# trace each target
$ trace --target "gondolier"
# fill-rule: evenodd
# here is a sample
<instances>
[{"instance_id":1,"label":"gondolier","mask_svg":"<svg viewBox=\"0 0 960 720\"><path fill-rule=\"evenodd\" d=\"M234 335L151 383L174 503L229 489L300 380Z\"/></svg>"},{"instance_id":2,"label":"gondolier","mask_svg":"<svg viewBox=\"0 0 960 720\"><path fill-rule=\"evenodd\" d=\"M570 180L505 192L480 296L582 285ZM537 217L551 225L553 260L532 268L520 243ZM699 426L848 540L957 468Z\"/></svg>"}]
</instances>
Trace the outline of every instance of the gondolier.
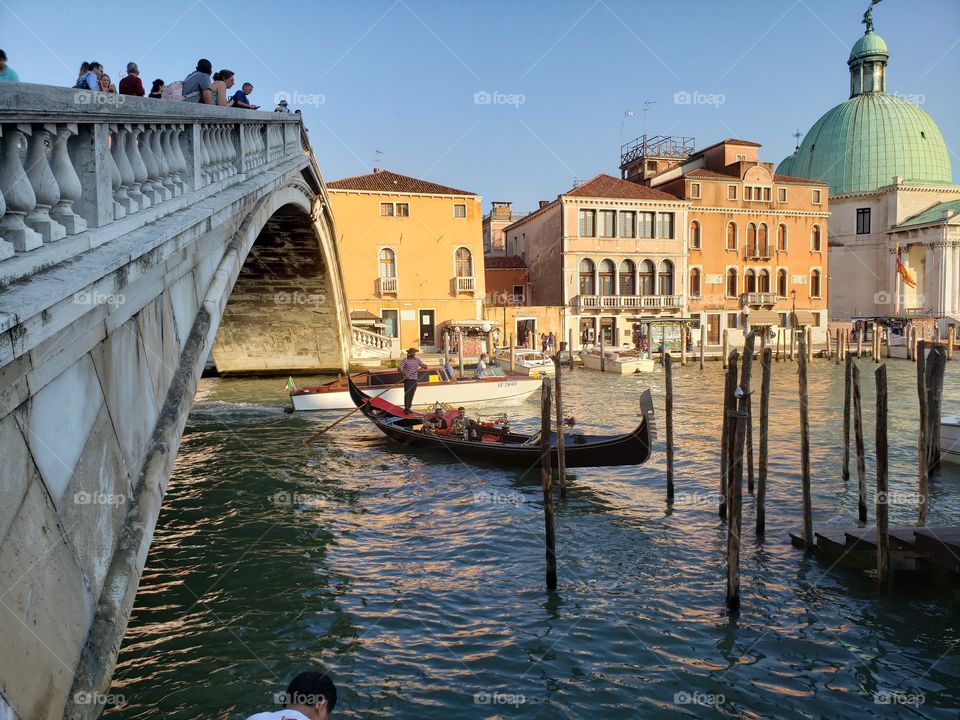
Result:
<instances>
[{"instance_id":1,"label":"gondolier","mask_svg":"<svg viewBox=\"0 0 960 720\"><path fill-rule=\"evenodd\" d=\"M416 357L417 349L412 347L407 350L407 357L402 360L399 365L399 369L403 376L404 380L404 409L405 413L409 414L411 409L418 382L419 370L428 368L420 359Z\"/></svg>"}]
</instances>

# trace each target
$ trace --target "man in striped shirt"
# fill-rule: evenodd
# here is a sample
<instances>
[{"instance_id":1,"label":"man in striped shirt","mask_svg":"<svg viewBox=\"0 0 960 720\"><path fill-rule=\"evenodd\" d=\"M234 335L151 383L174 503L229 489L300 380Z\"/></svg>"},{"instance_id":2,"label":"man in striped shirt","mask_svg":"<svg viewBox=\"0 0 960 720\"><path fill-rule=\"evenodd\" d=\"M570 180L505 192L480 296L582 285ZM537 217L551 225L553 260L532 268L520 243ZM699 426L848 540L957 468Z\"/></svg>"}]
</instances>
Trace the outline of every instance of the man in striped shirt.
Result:
<instances>
[{"instance_id":1,"label":"man in striped shirt","mask_svg":"<svg viewBox=\"0 0 960 720\"><path fill-rule=\"evenodd\" d=\"M417 387L419 371L428 367L416 356L417 348L408 348L407 355L399 364L399 369L404 378L404 409L405 413L409 414Z\"/></svg>"}]
</instances>

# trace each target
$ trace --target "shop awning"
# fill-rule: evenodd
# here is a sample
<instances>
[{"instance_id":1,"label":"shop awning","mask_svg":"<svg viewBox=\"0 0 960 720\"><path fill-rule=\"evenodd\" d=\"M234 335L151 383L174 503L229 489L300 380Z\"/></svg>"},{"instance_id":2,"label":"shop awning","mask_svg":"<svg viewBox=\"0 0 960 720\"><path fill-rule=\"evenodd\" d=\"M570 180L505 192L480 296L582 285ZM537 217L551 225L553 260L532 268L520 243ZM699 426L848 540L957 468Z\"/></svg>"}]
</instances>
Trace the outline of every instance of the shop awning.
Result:
<instances>
[{"instance_id":1,"label":"shop awning","mask_svg":"<svg viewBox=\"0 0 960 720\"><path fill-rule=\"evenodd\" d=\"M481 329L485 324L490 326L491 329L499 327L500 323L494 320L446 320L438 324L442 327L447 327L467 329Z\"/></svg>"},{"instance_id":2,"label":"shop awning","mask_svg":"<svg viewBox=\"0 0 960 720\"><path fill-rule=\"evenodd\" d=\"M804 310L798 310L793 312L794 318L795 325L815 325L816 322L812 311Z\"/></svg>"},{"instance_id":3,"label":"shop awning","mask_svg":"<svg viewBox=\"0 0 960 720\"><path fill-rule=\"evenodd\" d=\"M756 310L749 313L748 320L751 327L772 326L780 326L780 318L779 313L767 310Z\"/></svg>"}]
</instances>

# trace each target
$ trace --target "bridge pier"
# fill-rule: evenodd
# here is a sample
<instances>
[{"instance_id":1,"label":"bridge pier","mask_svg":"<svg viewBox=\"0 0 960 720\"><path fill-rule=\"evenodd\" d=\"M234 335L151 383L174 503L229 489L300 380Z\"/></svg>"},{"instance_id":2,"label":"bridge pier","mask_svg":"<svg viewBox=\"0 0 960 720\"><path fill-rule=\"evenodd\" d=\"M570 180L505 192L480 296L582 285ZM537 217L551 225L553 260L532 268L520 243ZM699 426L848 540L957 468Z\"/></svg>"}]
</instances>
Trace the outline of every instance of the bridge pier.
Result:
<instances>
[{"instance_id":1,"label":"bridge pier","mask_svg":"<svg viewBox=\"0 0 960 720\"><path fill-rule=\"evenodd\" d=\"M324 317L324 363L345 368L350 334L333 226L323 181L298 117L124 97L124 104L104 104L91 92L5 82L0 87L0 441L4 453L0 468L0 587L0 717L21 720L96 717L102 709L96 694L106 692L197 382L251 248L272 216L280 226L296 215L311 234L329 304ZM291 283L320 281L291 274Z\"/></svg>"}]
</instances>

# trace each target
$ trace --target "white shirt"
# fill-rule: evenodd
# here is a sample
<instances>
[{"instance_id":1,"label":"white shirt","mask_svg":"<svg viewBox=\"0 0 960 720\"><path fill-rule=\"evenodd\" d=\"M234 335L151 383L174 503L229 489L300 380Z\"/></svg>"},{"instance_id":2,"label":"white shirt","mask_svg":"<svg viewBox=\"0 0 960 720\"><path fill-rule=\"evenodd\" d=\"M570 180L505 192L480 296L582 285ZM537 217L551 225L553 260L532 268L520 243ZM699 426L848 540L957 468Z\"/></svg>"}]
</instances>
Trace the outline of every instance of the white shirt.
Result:
<instances>
[{"instance_id":1,"label":"white shirt","mask_svg":"<svg viewBox=\"0 0 960 720\"><path fill-rule=\"evenodd\" d=\"M272 712L267 712L259 713L251 716L246 720L310 720L305 715L295 710L288 709Z\"/></svg>"}]
</instances>

